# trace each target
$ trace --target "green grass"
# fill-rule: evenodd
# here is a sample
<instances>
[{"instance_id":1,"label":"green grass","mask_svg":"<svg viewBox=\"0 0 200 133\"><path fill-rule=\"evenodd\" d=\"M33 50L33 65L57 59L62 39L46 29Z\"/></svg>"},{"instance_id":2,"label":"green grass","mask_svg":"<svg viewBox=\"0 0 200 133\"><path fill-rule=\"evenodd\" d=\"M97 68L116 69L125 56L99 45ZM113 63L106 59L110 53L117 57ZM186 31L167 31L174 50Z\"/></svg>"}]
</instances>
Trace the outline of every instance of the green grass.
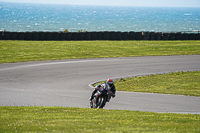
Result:
<instances>
[{"instance_id":1,"label":"green grass","mask_svg":"<svg viewBox=\"0 0 200 133\"><path fill-rule=\"evenodd\" d=\"M0 41L0 63L23 62L31 61L46 60L72 59L85 58L97 58L118 57L124 57L143 56L147 56L170 55L189 55L200 54L200 41Z\"/></svg>"},{"instance_id":2,"label":"green grass","mask_svg":"<svg viewBox=\"0 0 200 133\"><path fill-rule=\"evenodd\" d=\"M122 79L115 81L115 85L118 91L123 91L138 92L157 93L170 94L174 94L190 96L200 96L200 71L195 71L193 72L175 72L167 74L160 74L156 75L142 76L124 79Z\"/></svg>"},{"instance_id":3,"label":"green grass","mask_svg":"<svg viewBox=\"0 0 200 133\"><path fill-rule=\"evenodd\" d=\"M190 132L200 132L200 115L184 114L156 113L144 112L132 111L114 110L92 109L71 108L61 107L0 107L0 132L62 132L153 132L151 133L160 132L177 132L181 133Z\"/></svg>"}]
</instances>

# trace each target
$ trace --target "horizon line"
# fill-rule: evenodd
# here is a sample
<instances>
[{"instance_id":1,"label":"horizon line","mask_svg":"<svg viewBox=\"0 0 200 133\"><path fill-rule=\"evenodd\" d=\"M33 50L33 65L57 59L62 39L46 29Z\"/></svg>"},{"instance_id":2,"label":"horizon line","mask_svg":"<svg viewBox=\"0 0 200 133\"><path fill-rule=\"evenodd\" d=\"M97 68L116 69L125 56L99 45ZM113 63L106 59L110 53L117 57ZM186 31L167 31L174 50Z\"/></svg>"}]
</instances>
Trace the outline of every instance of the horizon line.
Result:
<instances>
[{"instance_id":1,"label":"horizon line","mask_svg":"<svg viewBox=\"0 0 200 133\"><path fill-rule=\"evenodd\" d=\"M5 1L7 2L3 1L0 1L1 4L1 2L4 3L12 3L27 4L34 4L49 5L61 5L76 6L97 6L112 7L150 7L155 8L159 7L168 8L200 8L200 6L156 6L146 5L142 6L138 5L104 5L88 4L75 4L59 3L52 3L36 2L15 2Z\"/></svg>"}]
</instances>

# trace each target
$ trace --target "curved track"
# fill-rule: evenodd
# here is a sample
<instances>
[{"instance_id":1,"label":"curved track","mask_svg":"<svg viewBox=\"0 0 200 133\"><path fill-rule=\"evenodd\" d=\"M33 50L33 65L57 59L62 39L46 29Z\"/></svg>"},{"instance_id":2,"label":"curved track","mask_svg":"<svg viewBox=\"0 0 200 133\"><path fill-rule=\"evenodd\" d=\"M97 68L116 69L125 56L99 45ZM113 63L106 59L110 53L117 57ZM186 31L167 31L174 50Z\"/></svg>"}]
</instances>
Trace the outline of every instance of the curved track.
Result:
<instances>
[{"instance_id":1,"label":"curved track","mask_svg":"<svg viewBox=\"0 0 200 133\"><path fill-rule=\"evenodd\" d=\"M174 72L175 71L191 71L200 70L200 55L192 55L188 56L184 55L185 56L163 56L141 57L118 58L88 59L65 60L53 61L44 61L32 62L16 63L0 64L0 106L56 106L89 108L89 98L93 89L88 86L89 83L110 78L115 78L150 74ZM141 111L162 112L187 113L200 113L200 97L193 97L174 95L155 94L128 92L116 92L117 96L106 105L105 109L135 110Z\"/></svg>"}]
</instances>

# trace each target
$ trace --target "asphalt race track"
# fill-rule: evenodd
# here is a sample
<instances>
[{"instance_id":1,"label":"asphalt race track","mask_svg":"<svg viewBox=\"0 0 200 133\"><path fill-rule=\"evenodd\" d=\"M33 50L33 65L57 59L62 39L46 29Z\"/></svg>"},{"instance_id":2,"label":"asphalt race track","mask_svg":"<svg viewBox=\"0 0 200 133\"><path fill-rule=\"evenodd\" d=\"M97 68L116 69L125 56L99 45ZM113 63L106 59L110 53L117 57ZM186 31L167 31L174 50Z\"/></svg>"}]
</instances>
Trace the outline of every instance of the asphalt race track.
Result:
<instances>
[{"instance_id":1,"label":"asphalt race track","mask_svg":"<svg viewBox=\"0 0 200 133\"><path fill-rule=\"evenodd\" d=\"M89 87L89 84L97 81L104 80L108 78L116 78L152 74L165 73L179 71L193 71L200 70L200 55L185 55L181 56L161 56L139 57L117 58L86 59L63 60L53 61L42 61L32 62L12 63L0 64L0 106L56 106L89 108L89 98L93 89ZM185 113L200 114L200 97L174 95L154 94L131 92L116 92L116 97L109 102L104 109L134 110L141 111L162 112Z\"/></svg>"}]
</instances>

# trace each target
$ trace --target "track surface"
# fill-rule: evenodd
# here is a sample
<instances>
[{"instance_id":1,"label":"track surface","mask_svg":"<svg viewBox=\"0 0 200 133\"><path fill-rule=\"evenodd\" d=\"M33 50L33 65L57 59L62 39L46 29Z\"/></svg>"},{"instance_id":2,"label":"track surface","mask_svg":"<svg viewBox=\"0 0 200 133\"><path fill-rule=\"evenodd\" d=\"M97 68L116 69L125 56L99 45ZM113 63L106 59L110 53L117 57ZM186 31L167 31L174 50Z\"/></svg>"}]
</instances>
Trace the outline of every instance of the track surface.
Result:
<instances>
[{"instance_id":1,"label":"track surface","mask_svg":"<svg viewBox=\"0 0 200 133\"><path fill-rule=\"evenodd\" d=\"M122 77L142 75L180 71L191 71L200 70L200 55L192 55L188 56L163 56L141 57L120 58L86 59L69 60L49 61L28 62L20 63L16 63L0 64L0 106L56 106L89 108L89 98L93 89L88 86L89 83L101 80L105 80L108 78L118 78ZM185 113L196 113L200 114L200 97L194 97L175 95L154 94L129 92L122 92L116 91L116 98L112 99L106 106L105 109L134 110L141 111L162 112Z\"/></svg>"}]
</instances>

